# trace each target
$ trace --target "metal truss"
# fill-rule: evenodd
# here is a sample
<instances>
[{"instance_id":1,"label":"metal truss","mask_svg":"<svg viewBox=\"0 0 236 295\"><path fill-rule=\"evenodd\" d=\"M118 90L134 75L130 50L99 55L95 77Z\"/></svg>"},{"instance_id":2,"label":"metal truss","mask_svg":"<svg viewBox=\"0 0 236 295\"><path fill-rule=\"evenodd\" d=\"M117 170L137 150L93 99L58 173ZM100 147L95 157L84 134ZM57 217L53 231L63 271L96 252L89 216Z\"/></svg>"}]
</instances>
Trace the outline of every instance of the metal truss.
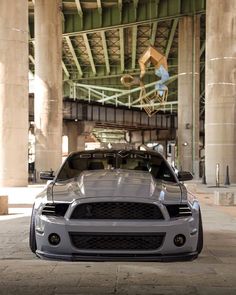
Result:
<instances>
[{"instance_id":1,"label":"metal truss","mask_svg":"<svg viewBox=\"0 0 236 295\"><path fill-rule=\"evenodd\" d=\"M148 105L142 103L143 96L136 99L132 99L132 94L136 93L140 93L144 86L140 86L132 89L126 90L121 89L88 84L74 83L72 87L73 87L73 91L72 91L74 99L80 98L88 101L95 100L102 104L108 103L109 104L113 104L117 106L125 106L129 108L133 107L134 108L143 108ZM164 103L154 103L153 106L157 107L161 110L165 110L172 111L176 110L178 103L177 101L168 101ZM156 83L156 81L150 83L145 85L145 89L148 89L145 95L147 96L151 94L155 91L154 87ZM172 76L166 83L167 85L176 80L178 76ZM170 96L175 94L177 93L171 93Z\"/></svg>"},{"instance_id":2,"label":"metal truss","mask_svg":"<svg viewBox=\"0 0 236 295\"><path fill-rule=\"evenodd\" d=\"M89 101L95 100L102 104L109 103L131 107L140 108L145 107L137 101L139 91L138 86L130 91L120 89L120 77L124 74L139 75L138 59L149 45L155 46L159 51L167 56L170 75L175 78L171 80L169 97L172 101L177 101L177 90L176 76L178 72L178 20L185 15L201 14L201 69L204 70L205 28L205 0L188 1L184 0L117 0L113 1L107 0L62 0L63 49L62 64L64 80L73 87L75 95ZM29 71L34 74L34 32L33 25L34 3L29 0ZM147 93L151 91L154 82L153 67L149 64L147 68ZM95 86L107 87L112 89L96 89ZM171 109L177 106L170 103ZM66 88L63 93L67 95Z\"/></svg>"}]
</instances>

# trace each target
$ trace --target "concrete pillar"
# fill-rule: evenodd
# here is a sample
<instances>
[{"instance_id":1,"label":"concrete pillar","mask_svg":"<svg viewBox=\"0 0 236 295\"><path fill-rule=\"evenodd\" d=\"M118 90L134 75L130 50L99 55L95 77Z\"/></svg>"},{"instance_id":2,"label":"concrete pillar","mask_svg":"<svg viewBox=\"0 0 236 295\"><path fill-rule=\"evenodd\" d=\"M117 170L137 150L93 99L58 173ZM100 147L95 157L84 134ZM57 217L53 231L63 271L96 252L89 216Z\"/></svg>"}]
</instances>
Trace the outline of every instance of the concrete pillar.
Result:
<instances>
[{"instance_id":1,"label":"concrete pillar","mask_svg":"<svg viewBox=\"0 0 236 295\"><path fill-rule=\"evenodd\" d=\"M82 134L83 135L79 135L77 138L77 150L80 151L84 151L85 149L85 139L86 135Z\"/></svg>"},{"instance_id":2,"label":"concrete pillar","mask_svg":"<svg viewBox=\"0 0 236 295\"><path fill-rule=\"evenodd\" d=\"M56 170L60 166L62 159L62 69L61 65L62 49L62 34L61 11L61 0L47 1L49 0L35 0L35 118L36 154L36 168L37 172L44 170Z\"/></svg>"},{"instance_id":3,"label":"concrete pillar","mask_svg":"<svg viewBox=\"0 0 236 295\"><path fill-rule=\"evenodd\" d=\"M25 186L28 182L28 0L1 0L0 3L0 186Z\"/></svg>"},{"instance_id":4,"label":"concrete pillar","mask_svg":"<svg viewBox=\"0 0 236 295\"><path fill-rule=\"evenodd\" d=\"M78 129L77 146L77 150L79 151L83 151L85 149L85 145L86 137L90 135L92 132L95 125L94 122L87 121L83 121L81 122L77 122L78 124Z\"/></svg>"},{"instance_id":5,"label":"concrete pillar","mask_svg":"<svg viewBox=\"0 0 236 295\"><path fill-rule=\"evenodd\" d=\"M207 0L206 15L206 82L205 87L206 91L205 112L205 146L206 168L206 179L208 183L215 183L216 165L218 162L220 166L220 183L224 182L226 170L226 165L229 165L230 177L230 182L236 182L236 102L235 104L236 93L236 24L235 20L236 0Z\"/></svg>"},{"instance_id":6,"label":"concrete pillar","mask_svg":"<svg viewBox=\"0 0 236 295\"><path fill-rule=\"evenodd\" d=\"M183 170L192 171L197 179L199 175L199 98L200 84L199 80L200 66L200 16L187 16L179 20L178 61L178 136L178 152L179 166Z\"/></svg>"},{"instance_id":7,"label":"concrete pillar","mask_svg":"<svg viewBox=\"0 0 236 295\"><path fill-rule=\"evenodd\" d=\"M78 135L78 123L76 122L67 122L67 127L68 145L68 153L72 153L71 152L77 151Z\"/></svg>"},{"instance_id":8,"label":"concrete pillar","mask_svg":"<svg viewBox=\"0 0 236 295\"><path fill-rule=\"evenodd\" d=\"M0 215L7 215L8 213L8 196L5 195L5 196L0 195Z\"/></svg>"}]
</instances>

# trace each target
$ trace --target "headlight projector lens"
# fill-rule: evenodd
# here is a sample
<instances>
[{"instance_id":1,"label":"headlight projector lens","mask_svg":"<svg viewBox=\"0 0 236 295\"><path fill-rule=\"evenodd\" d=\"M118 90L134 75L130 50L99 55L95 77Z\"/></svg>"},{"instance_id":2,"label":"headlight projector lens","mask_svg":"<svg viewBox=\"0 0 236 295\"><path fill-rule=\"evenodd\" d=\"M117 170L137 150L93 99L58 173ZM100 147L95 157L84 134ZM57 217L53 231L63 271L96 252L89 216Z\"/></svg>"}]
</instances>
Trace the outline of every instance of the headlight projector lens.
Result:
<instances>
[{"instance_id":1,"label":"headlight projector lens","mask_svg":"<svg viewBox=\"0 0 236 295\"><path fill-rule=\"evenodd\" d=\"M51 245L55 246L59 244L60 242L60 236L58 234L54 233L53 233L49 235L48 240Z\"/></svg>"},{"instance_id":2,"label":"headlight projector lens","mask_svg":"<svg viewBox=\"0 0 236 295\"><path fill-rule=\"evenodd\" d=\"M184 245L186 241L186 237L184 235L180 234L179 234L175 236L174 239L174 244L178 247L180 247Z\"/></svg>"}]
</instances>

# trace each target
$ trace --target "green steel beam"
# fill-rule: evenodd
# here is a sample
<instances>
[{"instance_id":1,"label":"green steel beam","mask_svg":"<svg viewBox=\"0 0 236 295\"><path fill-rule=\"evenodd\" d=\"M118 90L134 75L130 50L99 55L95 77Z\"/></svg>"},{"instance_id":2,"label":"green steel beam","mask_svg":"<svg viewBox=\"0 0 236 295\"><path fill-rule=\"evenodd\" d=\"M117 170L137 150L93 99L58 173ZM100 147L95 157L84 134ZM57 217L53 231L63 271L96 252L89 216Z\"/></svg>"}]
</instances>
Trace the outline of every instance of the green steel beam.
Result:
<instances>
[{"instance_id":1,"label":"green steel beam","mask_svg":"<svg viewBox=\"0 0 236 295\"><path fill-rule=\"evenodd\" d=\"M105 92L101 92L96 90L91 87L83 87L88 90L88 94L89 92L93 95L97 95L99 98L99 99L108 97L103 93Z\"/></svg>"},{"instance_id":2,"label":"green steel beam","mask_svg":"<svg viewBox=\"0 0 236 295\"><path fill-rule=\"evenodd\" d=\"M165 109L165 106L171 106L178 105L178 101L170 101L172 102L158 103L153 103L152 106L158 106L162 108L160 109ZM137 107L139 108L148 107L151 105L147 104L137 104L139 105L134 105L131 107Z\"/></svg>"},{"instance_id":3,"label":"green steel beam","mask_svg":"<svg viewBox=\"0 0 236 295\"><path fill-rule=\"evenodd\" d=\"M31 32L30 23L28 23L28 37L30 41L31 39Z\"/></svg>"},{"instance_id":4,"label":"green steel beam","mask_svg":"<svg viewBox=\"0 0 236 295\"><path fill-rule=\"evenodd\" d=\"M125 11L123 11L124 6L122 0L113 0L118 4L105 9L103 16L103 23L102 25L96 20L98 13L96 9L83 9L82 11L80 0L73 0L76 2L71 2L70 5L74 4L74 8L70 9L63 8L63 12L65 16L65 35L78 36L76 35L104 30L104 31L109 30L117 29L120 27L130 27L134 25L149 24L155 21L163 21L178 18L195 13L200 14L205 14L205 0L196 0L194 10L192 4L189 6L190 0L153 0L139 1L137 19L135 20L133 1L125 1Z\"/></svg>"},{"instance_id":5,"label":"green steel beam","mask_svg":"<svg viewBox=\"0 0 236 295\"><path fill-rule=\"evenodd\" d=\"M205 50L205 41L204 41L201 47L200 52L200 57L199 57L200 59L202 55Z\"/></svg>"},{"instance_id":6,"label":"green steel beam","mask_svg":"<svg viewBox=\"0 0 236 295\"><path fill-rule=\"evenodd\" d=\"M125 91L126 90L122 90L117 88L106 87L97 85L86 84L76 83L75 86L80 87L82 87L90 89L95 89L104 91L117 92L124 93Z\"/></svg>"},{"instance_id":7,"label":"green steel beam","mask_svg":"<svg viewBox=\"0 0 236 295\"><path fill-rule=\"evenodd\" d=\"M111 71L109 75L98 75L94 77L92 76L85 76L85 74L84 73L83 78L78 78L79 81L87 81L94 80L105 79L109 78L110 79L120 77L124 74L122 73L121 73L119 69L116 68L115 71ZM126 71L125 72L135 76L139 76L140 74L140 69L138 68L134 68L136 69L126 69ZM150 67L146 72L146 75L153 75L154 73L155 68L154 67ZM171 69L176 68L177 70L178 64L177 66L177 61L175 61L175 64L172 64L168 66L168 69Z\"/></svg>"},{"instance_id":8,"label":"green steel beam","mask_svg":"<svg viewBox=\"0 0 236 295\"><path fill-rule=\"evenodd\" d=\"M157 22L172 20L176 18L181 18L185 16L186 15L176 15L173 17L169 16L161 18L157 18L148 20L130 22L125 24L115 25L104 26L102 27L92 29L88 29L79 31L66 32L62 35L65 36L78 36L84 34L99 32L104 31L108 31L121 28L127 28L132 27L135 25L149 25L153 23L159 21Z\"/></svg>"},{"instance_id":9,"label":"green steel beam","mask_svg":"<svg viewBox=\"0 0 236 295\"><path fill-rule=\"evenodd\" d=\"M79 74L81 76L83 76L83 73L77 57L72 44L69 36L66 36L65 38L68 46L72 55L73 58Z\"/></svg>"},{"instance_id":10,"label":"green steel beam","mask_svg":"<svg viewBox=\"0 0 236 295\"><path fill-rule=\"evenodd\" d=\"M107 129L99 128L95 128L93 129L95 133L105 133L103 134L108 133L122 133L126 130L114 129Z\"/></svg>"},{"instance_id":11,"label":"green steel beam","mask_svg":"<svg viewBox=\"0 0 236 295\"><path fill-rule=\"evenodd\" d=\"M104 102L114 100L119 98L123 96L127 96L131 94L132 93L134 93L141 90L142 88L143 90L143 86L140 86L130 90L126 90L126 91L117 95L118 94L113 95L108 98L105 98L101 100L99 100L99 102L104 103ZM156 80L155 82L150 83L146 85L145 84L145 88L148 88L155 85L156 84ZM120 101L119 102L120 104Z\"/></svg>"},{"instance_id":12,"label":"green steel beam","mask_svg":"<svg viewBox=\"0 0 236 295\"><path fill-rule=\"evenodd\" d=\"M85 99L90 101L91 97L92 96L99 99L97 101L103 104L107 102L117 104L115 105L134 106L139 105L140 101L143 98L138 98L133 101L131 102L133 103L127 102L127 100L123 98L125 98L132 93L140 91L143 87L138 87L130 91L125 90L121 91L120 89L114 89L108 87L104 87L95 85L91 85L79 84L78 83L74 85L78 88L79 92L80 90L86 93L87 95ZM145 85L146 89L151 87L155 85L156 81L153 82ZM149 92L147 92L145 96L146 96L150 95L156 91L153 87ZM117 92L113 95L109 94L110 95L105 95L106 90L110 91L112 89L112 92ZM166 84L170 84L171 83L176 79L177 75L171 78ZM168 97L169 97L176 94L174 92L170 92ZM171 101L170 100L167 104L167 105L171 103ZM94 90L98 88L98 91Z\"/></svg>"},{"instance_id":13,"label":"green steel beam","mask_svg":"<svg viewBox=\"0 0 236 295\"><path fill-rule=\"evenodd\" d=\"M75 0L76 5L77 9L80 19L80 25L82 29L83 27L83 13L81 5L80 0Z\"/></svg>"},{"instance_id":14,"label":"green steel beam","mask_svg":"<svg viewBox=\"0 0 236 295\"><path fill-rule=\"evenodd\" d=\"M155 15L158 16L159 4L160 0L156 0L156 9L154 11Z\"/></svg>"},{"instance_id":15,"label":"green steel beam","mask_svg":"<svg viewBox=\"0 0 236 295\"><path fill-rule=\"evenodd\" d=\"M168 60L169 53L172 45L172 44L176 30L178 23L178 19L174 19L173 22L169 37L167 44L166 50L165 51L165 55Z\"/></svg>"},{"instance_id":16,"label":"green steel beam","mask_svg":"<svg viewBox=\"0 0 236 295\"><path fill-rule=\"evenodd\" d=\"M99 17L100 26L102 26L102 9L101 0L97 0L97 5L98 9Z\"/></svg>"},{"instance_id":17,"label":"green steel beam","mask_svg":"<svg viewBox=\"0 0 236 295\"><path fill-rule=\"evenodd\" d=\"M78 89L83 92L89 97L89 95L90 95L98 99L101 99L101 96L96 94L97 93L93 93L89 94L89 89L83 88Z\"/></svg>"},{"instance_id":18,"label":"green steel beam","mask_svg":"<svg viewBox=\"0 0 236 295\"><path fill-rule=\"evenodd\" d=\"M65 18L63 12L61 11L62 27L62 33L64 33L65 29Z\"/></svg>"},{"instance_id":19,"label":"green steel beam","mask_svg":"<svg viewBox=\"0 0 236 295\"><path fill-rule=\"evenodd\" d=\"M178 75L177 74L173 76L169 78L169 79L165 84L166 86L172 83L178 79Z\"/></svg>"},{"instance_id":20,"label":"green steel beam","mask_svg":"<svg viewBox=\"0 0 236 295\"><path fill-rule=\"evenodd\" d=\"M97 4L98 10L100 14L102 13L102 9L101 0L97 0Z\"/></svg>"},{"instance_id":21,"label":"green steel beam","mask_svg":"<svg viewBox=\"0 0 236 295\"><path fill-rule=\"evenodd\" d=\"M134 93L141 90L142 88L143 90L143 86L138 86L140 87L137 87L133 89L124 91L124 92L117 95L117 94L111 96L107 98L105 98L101 100L99 100L99 102L103 102L102 103L107 101L116 99L121 97L124 96L131 95L129 94ZM164 84L167 85L173 82L177 77L177 75L173 76ZM144 86L146 89L156 85L156 81L152 82L148 84L144 85Z\"/></svg>"},{"instance_id":22,"label":"green steel beam","mask_svg":"<svg viewBox=\"0 0 236 295\"><path fill-rule=\"evenodd\" d=\"M89 59L93 74L96 75L96 70L92 54L89 42L87 36L87 34L83 34L83 39L85 44Z\"/></svg>"},{"instance_id":23,"label":"green steel beam","mask_svg":"<svg viewBox=\"0 0 236 295\"><path fill-rule=\"evenodd\" d=\"M153 22L152 26L152 30L151 34L150 43L153 47L154 46L156 37L157 28L158 22L156 21L154 22Z\"/></svg>"},{"instance_id":24,"label":"green steel beam","mask_svg":"<svg viewBox=\"0 0 236 295\"><path fill-rule=\"evenodd\" d=\"M200 68L200 74L205 68L205 63L201 65Z\"/></svg>"},{"instance_id":25,"label":"green steel beam","mask_svg":"<svg viewBox=\"0 0 236 295\"><path fill-rule=\"evenodd\" d=\"M70 75L63 60L62 59L61 65L62 63L62 68L67 78L69 79Z\"/></svg>"},{"instance_id":26,"label":"green steel beam","mask_svg":"<svg viewBox=\"0 0 236 295\"><path fill-rule=\"evenodd\" d=\"M122 18L123 4L123 0L118 0L119 15L119 22L122 23Z\"/></svg>"},{"instance_id":27,"label":"green steel beam","mask_svg":"<svg viewBox=\"0 0 236 295\"><path fill-rule=\"evenodd\" d=\"M134 18L136 22L137 19L137 13L139 0L133 0L134 8Z\"/></svg>"},{"instance_id":28,"label":"green steel beam","mask_svg":"<svg viewBox=\"0 0 236 295\"><path fill-rule=\"evenodd\" d=\"M96 20L98 16L98 12L95 8L89 10L85 9L81 10L81 5L78 11L81 17L83 12L84 23L84 27L81 27L80 22L80 16L76 15L74 10L67 11L63 10L66 19L65 26L66 24L65 33L68 35L76 35L104 30L104 31L109 30L117 29L121 27L128 27L141 24L150 24L155 21L161 21L173 19L194 14L192 13L205 14L205 4L198 0L196 5L189 5L190 0L161 0L139 1L137 8L137 15L134 11L134 1L129 1L125 2L125 7L121 0L116 0L117 4L105 9L102 17L103 21L102 25ZM80 0L76 0L77 5Z\"/></svg>"},{"instance_id":29,"label":"green steel beam","mask_svg":"<svg viewBox=\"0 0 236 295\"><path fill-rule=\"evenodd\" d=\"M137 26L134 26L132 29L132 69L135 69L136 63L136 59L137 43Z\"/></svg>"},{"instance_id":30,"label":"green steel beam","mask_svg":"<svg viewBox=\"0 0 236 295\"><path fill-rule=\"evenodd\" d=\"M31 62L35 65L35 60L33 56L31 55L29 55L29 58Z\"/></svg>"},{"instance_id":31,"label":"green steel beam","mask_svg":"<svg viewBox=\"0 0 236 295\"><path fill-rule=\"evenodd\" d=\"M121 66L121 73L123 73L125 69L125 64L124 49L124 29L122 28L119 29L120 43L120 50Z\"/></svg>"},{"instance_id":32,"label":"green steel beam","mask_svg":"<svg viewBox=\"0 0 236 295\"><path fill-rule=\"evenodd\" d=\"M110 66L108 52L106 39L105 32L103 31L101 31L101 35L103 48L105 60L107 74L109 75L110 73Z\"/></svg>"},{"instance_id":33,"label":"green steel beam","mask_svg":"<svg viewBox=\"0 0 236 295\"><path fill-rule=\"evenodd\" d=\"M75 0L76 5L78 12L79 16L82 17L83 17L83 13L81 5L80 0Z\"/></svg>"}]
</instances>

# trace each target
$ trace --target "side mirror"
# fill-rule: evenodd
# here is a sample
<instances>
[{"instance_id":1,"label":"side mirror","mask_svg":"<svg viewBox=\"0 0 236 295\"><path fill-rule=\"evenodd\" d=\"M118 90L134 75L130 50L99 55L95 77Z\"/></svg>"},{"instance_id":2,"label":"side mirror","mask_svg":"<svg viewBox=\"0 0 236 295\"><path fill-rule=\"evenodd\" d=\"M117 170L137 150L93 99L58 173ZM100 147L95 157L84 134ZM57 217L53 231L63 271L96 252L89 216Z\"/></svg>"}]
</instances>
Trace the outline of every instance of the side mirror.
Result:
<instances>
[{"instance_id":1,"label":"side mirror","mask_svg":"<svg viewBox=\"0 0 236 295\"><path fill-rule=\"evenodd\" d=\"M192 174L190 172L184 171L179 171L177 176L178 176L179 181L185 181L192 180L193 178Z\"/></svg>"},{"instance_id":2,"label":"side mirror","mask_svg":"<svg viewBox=\"0 0 236 295\"><path fill-rule=\"evenodd\" d=\"M43 180L53 180L55 176L53 174L54 171L44 171L40 172L40 179Z\"/></svg>"}]
</instances>

